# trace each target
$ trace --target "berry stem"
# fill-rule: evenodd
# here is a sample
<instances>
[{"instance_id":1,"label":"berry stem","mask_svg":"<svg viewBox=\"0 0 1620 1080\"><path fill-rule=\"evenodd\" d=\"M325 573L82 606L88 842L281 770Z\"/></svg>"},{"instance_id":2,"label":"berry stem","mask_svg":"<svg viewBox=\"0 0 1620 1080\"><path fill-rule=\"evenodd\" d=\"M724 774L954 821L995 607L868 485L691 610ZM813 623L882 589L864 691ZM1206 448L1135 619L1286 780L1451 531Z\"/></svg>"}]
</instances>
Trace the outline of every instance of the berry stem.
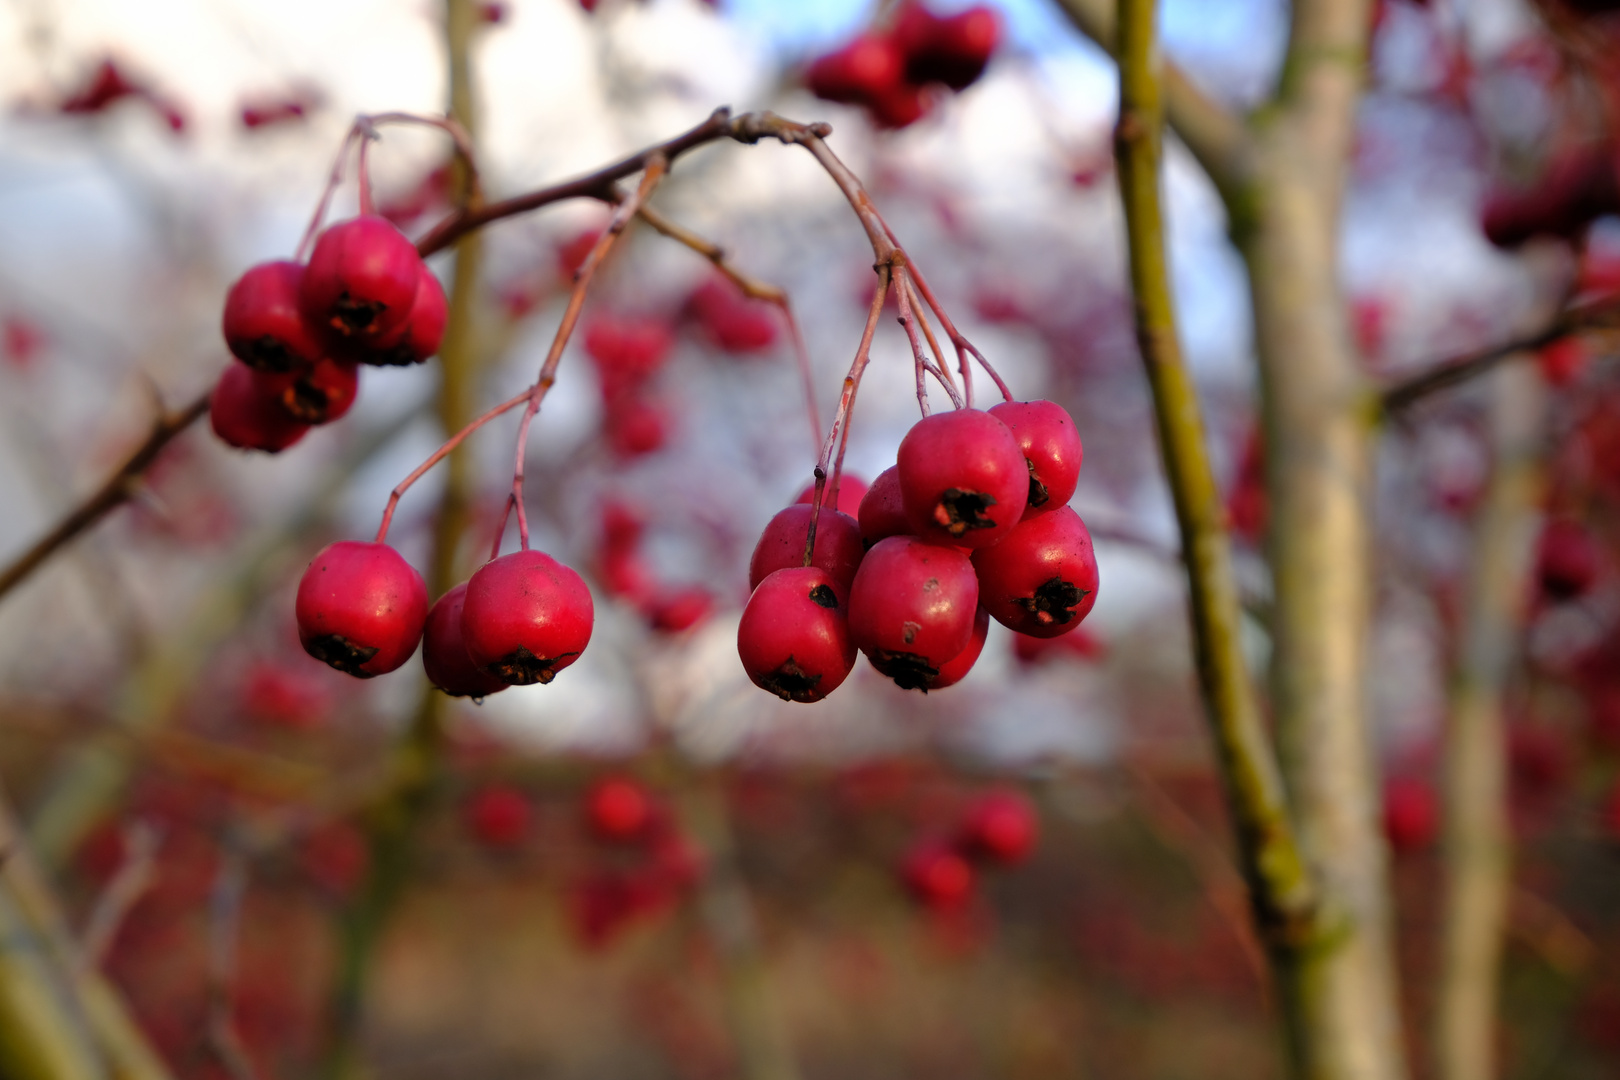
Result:
<instances>
[{"instance_id":1,"label":"berry stem","mask_svg":"<svg viewBox=\"0 0 1620 1080\"><path fill-rule=\"evenodd\" d=\"M912 304L910 291L902 268L895 276L895 290L899 312L899 321L905 330L913 352L919 405L924 416L931 414L927 400L924 373L932 374L949 396L955 408L963 408L963 401L946 369L935 363L925 351L917 329L917 316Z\"/></svg>"},{"instance_id":2,"label":"berry stem","mask_svg":"<svg viewBox=\"0 0 1620 1080\"><path fill-rule=\"evenodd\" d=\"M944 360L944 355L935 336L926 310L919 299L909 275L901 273L900 282L909 301L914 320L920 328L929 345L930 355L934 357L937 366L950 378L951 370ZM963 379L962 391L964 402L957 405L958 408L971 405L971 367L964 363L961 372Z\"/></svg>"},{"instance_id":3,"label":"berry stem","mask_svg":"<svg viewBox=\"0 0 1620 1080\"><path fill-rule=\"evenodd\" d=\"M447 441L392 490L374 541L380 543L385 542L388 530L400 499L409 488L436 464L447 456L471 434L492 420L529 400L533 391L532 387L493 407L470 422Z\"/></svg>"},{"instance_id":4,"label":"berry stem","mask_svg":"<svg viewBox=\"0 0 1620 1080\"><path fill-rule=\"evenodd\" d=\"M344 165L351 147L359 132L358 126L350 128L341 143L330 170L326 185L304 234L294 254L294 261L303 262L329 210L331 200L343 177Z\"/></svg>"},{"instance_id":5,"label":"berry stem","mask_svg":"<svg viewBox=\"0 0 1620 1080\"><path fill-rule=\"evenodd\" d=\"M1007 401L1014 400L1011 391L995 369L977 348L958 330L929 286L919 269L908 259L906 269L928 307L940 320L941 324L956 350L965 385L969 380L967 356L971 355L992 379ZM888 231L889 238L893 240L893 232ZM967 398L971 404L971 393Z\"/></svg>"},{"instance_id":6,"label":"berry stem","mask_svg":"<svg viewBox=\"0 0 1620 1080\"><path fill-rule=\"evenodd\" d=\"M648 162L636 191L620 203L608 227L592 248L576 273L573 289L538 378L529 391L528 404L520 421L515 446L512 494L518 519L520 543L523 550L529 550L527 521L523 500L524 467L529 427L545 395L555 381L557 367L581 313L587 292L596 270L610 249L667 172L667 159L655 154Z\"/></svg>"},{"instance_id":7,"label":"berry stem","mask_svg":"<svg viewBox=\"0 0 1620 1080\"><path fill-rule=\"evenodd\" d=\"M503 501L503 506L493 538L489 557L489 561L493 561L499 556L506 527L516 501L510 491Z\"/></svg>"},{"instance_id":8,"label":"berry stem","mask_svg":"<svg viewBox=\"0 0 1620 1080\"><path fill-rule=\"evenodd\" d=\"M476 156L470 135L462 125L451 117L428 116L402 112L387 112L365 116L361 118L374 127L390 124L428 126L442 131L450 136L455 146L456 153L466 171L467 179L468 207L482 206L484 199L481 179Z\"/></svg>"},{"instance_id":9,"label":"berry stem","mask_svg":"<svg viewBox=\"0 0 1620 1080\"><path fill-rule=\"evenodd\" d=\"M359 133L359 142L357 168L357 177L359 212L363 216L373 215L375 211L373 194L369 171L369 154L370 144L379 137L367 118L363 117L356 121L356 128Z\"/></svg>"}]
</instances>

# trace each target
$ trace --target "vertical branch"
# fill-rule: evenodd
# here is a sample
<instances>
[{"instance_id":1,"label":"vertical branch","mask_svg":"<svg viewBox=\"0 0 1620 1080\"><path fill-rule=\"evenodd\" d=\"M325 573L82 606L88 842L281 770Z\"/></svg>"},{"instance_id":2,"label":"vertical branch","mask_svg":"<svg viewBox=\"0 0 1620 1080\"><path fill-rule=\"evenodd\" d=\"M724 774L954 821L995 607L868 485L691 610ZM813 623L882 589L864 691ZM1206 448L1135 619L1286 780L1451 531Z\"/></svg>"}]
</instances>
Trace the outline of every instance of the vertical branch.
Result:
<instances>
[{"instance_id":1,"label":"vertical branch","mask_svg":"<svg viewBox=\"0 0 1620 1080\"><path fill-rule=\"evenodd\" d=\"M732 824L717 775L687 775L682 784L683 809L687 824L706 851L709 862L699 887L698 904L704 925L718 957L726 1009L737 1052L741 1080L798 1080L799 1072L773 999L752 898L739 866Z\"/></svg>"},{"instance_id":2,"label":"vertical branch","mask_svg":"<svg viewBox=\"0 0 1620 1080\"><path fill-rule=\"evenodd\" d=\"M1489 1080L1497 1075L1494 1058L1500 956L1507 920L1511 860L1504 753L1503 693L1518 650L1539 500L1542 398L1535 371L1518 365L1493 373L1491 431L1496 463L1474 525L1474 551L1450 693L1444 764L1443 911L1440 920L1440 978L1432 1036L1437 1080Z\"/></svg>"},{"instance_id":3,"label":"vertical branch","mask_svg":"<svg viewBox=\"0 0 1620 1080\"><path fill-rule=\"evenodd\" d=\"M1153 394L1160 445L1181 531L1200 686L1236 828L1240 862L1252 896L1260 933L1277 964L1290 964L1317 932L1315 889L1296 840L1279 768L1262 722L1241 644L1241 608L1224 521L1224 510L1208 459L1196 388L1181 357L1169 280L1160 200L1163 108L1153 0L1121 0L1119 25L1120 113L1116 134L1118 173L1127 226L1130 273L1139 346Z\"/></svg>"}]
</instances>

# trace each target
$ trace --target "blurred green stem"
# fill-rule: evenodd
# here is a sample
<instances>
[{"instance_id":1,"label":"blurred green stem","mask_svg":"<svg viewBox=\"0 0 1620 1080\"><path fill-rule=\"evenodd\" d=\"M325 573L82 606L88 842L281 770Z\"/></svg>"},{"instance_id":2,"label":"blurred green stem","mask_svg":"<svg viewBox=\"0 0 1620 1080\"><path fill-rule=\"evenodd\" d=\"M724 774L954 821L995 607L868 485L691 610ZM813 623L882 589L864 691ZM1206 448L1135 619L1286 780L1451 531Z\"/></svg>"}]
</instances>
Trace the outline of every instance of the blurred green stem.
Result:
<instances>
[{"instance_id":1,"label":"blurred green stem","mask_svg":"<svg viewBox=\"0 0 1620 1080\"><path fill-rule=\"evenodd\" d=\"M1473 562L1468 576L1445 735L1443 799L1443 908L1440 920L1440 974L1432 1040L1437 1080L1492 1080L1496 1075L1495 1054L1500 956L1507 919L1511 864L1511 835L1508 822L1503 695L1519 649L1541 488L1539 462L1542 446L1543 394L1535 368L1522 364L1502 368L1491 375L1491 438L1495 451L1494 468L1474 524Z\"/></svg>"}]
</instances>

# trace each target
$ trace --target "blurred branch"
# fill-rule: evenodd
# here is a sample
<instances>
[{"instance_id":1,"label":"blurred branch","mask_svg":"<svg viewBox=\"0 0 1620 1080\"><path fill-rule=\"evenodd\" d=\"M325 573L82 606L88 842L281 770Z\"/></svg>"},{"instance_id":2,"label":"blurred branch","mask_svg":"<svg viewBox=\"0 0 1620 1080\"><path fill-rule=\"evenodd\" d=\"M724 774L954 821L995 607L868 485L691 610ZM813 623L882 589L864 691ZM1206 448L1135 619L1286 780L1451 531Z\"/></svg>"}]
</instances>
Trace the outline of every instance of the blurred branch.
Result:
<instances>
[{"instance_id":1,"label":"blurred branch","mask_svg":"<svg viewBox=\"0 0 1620 1080\"><path fill-rule=\"evenodd\" d=\"M161 839L157 830L147 822L137 821L125 827L122 835L124 855L121 865L96 901L81 937L78 965L85 970L98 969L126 915L154 880L155 856Z\"/></svg>"},{"instance_id":2,"label":"blurred branch","mask_svg":"<svg viewBox=\"0 0 1620 1080\"><path fill-rule=\"evenodd\" d=\"M1520 355L1533 356L1535 352L1559 339L1582 330L1620 326L1620 301L1608 300L1566 308L1544 329L1507 342L1427 366L1421 373L1393 383L1382 390L1380 400L1382 412L1387 415L1399 413L1422 399L1487 373L1499 364Z\"/></svg>"},{"instance_id":3,"label":"blurred branch","mask_svg":"<svg viewBox=\"0 0 1620 1080\"><path fill-rule=\"evenodd\" d=\"M1240 204L1251 172L1254 149L1243 119L1205 94L1173 63L1164 63L1161 78L1165 118L1221 192L1230 212ZM1115 12L1109 0L1056 0L1057 5L1079 31L1112 56L1119 57Z\"/></svg>"},{"instance_id":4,"label":"blurred branch","mask_svg":"<svg viewBox=\"0 0 1620 1080\"><path fill-rule=\"evenodd\" d=\"M242 1042L233 1018L233 993L238 932L247 883L246 858L238 843L228 838L210 897L208 934L209 946L207 1035L210 1047L231 1080L258 1080L258 1074Z\"/></svg>"},{"instance_id":5,"label":"blurred branch","mask_svg":"<svg viewBox=\"0 0 1620 1080\"><path fill-rule=\"evenodd\" d=\"M1160 197L1163 108L1157 59L1154 0L1122 0L1119 43L1121 108L1115 139L1118 171L1127 227L1130 269L1138 342L1152 391L1167 479L1175 502L1186 566L1198 673L1228 799L1235 821L1240 863L1251 891L1259 933L1275 956L1308 947L1316 932L1316 889L1298 847L1278 764L1262 721L1241 643L1241 610L1222 504L1208 459L1196 390L1181 356L1167 264Z\"/></svg>"},{"instance_id":6,"label":"blurred branch","mask_svg":"<svg viewBox=\"0 0 1620 1080\"><path fill-rule=\"evenodd\" d=\"M168 444L208 410L211 388L175 413L159 413L145 441L131 453L95 491L65 515L59 523L29 549L0 571L0 598L4 596L56 553L99 522L109 513L127 501L135 494L141 477Z\"/></svg>"},{"instance_id":7,"label":"blurred branch","mask_svg":"<svg viewBox=\"0 0 1620 1080\"><path fill-rule=\"evenodd\" d=\"M1511 882L1511 830L1508 818L1504 692L1518 656L1538 515L1544 403L1537 373L1521 367L1497 372L1492 390L1491 438L1495 462L1473 529L1473 561L1468 575L1443 746L1443 904L1440 920L1440 961L1433 1038L1436 1077L1440 1080L1490 1080L1494 1077L1499 970Z\"/></svg>"}]
</instances>

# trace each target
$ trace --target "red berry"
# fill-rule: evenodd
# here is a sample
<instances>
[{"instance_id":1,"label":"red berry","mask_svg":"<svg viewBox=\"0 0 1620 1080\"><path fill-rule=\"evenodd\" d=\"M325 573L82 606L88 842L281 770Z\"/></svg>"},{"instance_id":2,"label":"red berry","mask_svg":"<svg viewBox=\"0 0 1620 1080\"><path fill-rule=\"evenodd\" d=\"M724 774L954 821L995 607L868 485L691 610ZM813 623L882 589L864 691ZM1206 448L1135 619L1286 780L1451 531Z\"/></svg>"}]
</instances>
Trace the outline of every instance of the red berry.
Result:
<instances>
[{"instance_id":1,"label":"red berry","mask_svg":"<svg viewBox=\"0 0 1620 1080\"><path fill-rule=\"evenodd\" d=\"M1002 789L985 794L968 808L958 832L958 847L966 855L1010 866L1023 861L1034 848L1038 832L1038 821L1032 802L1021 791Z\"/></svg>"},{"instance_id":2,"label":"red berry","mask_svg":"<svg viewBox=\"0 0 1620 1080\"><path fill-rule=\"evenodd\" d=\"M858 37L842 48L818 58L811 64L807 74L807 85L817 97L832 101L853 104L867 104L898 86L902 78L903 56L894 42L887 37L869 33Z\"/></svg>"},{"instance_id":3,"label":"red berry","mask_svg":"<svg viewBox=\"0 0 1620 1080\"><path fill-rule=\"evenodd\" d=\"M831 498L831 479L828 480L824 497L824 506L834 506L838 511L857 519L860 506L869 487L864 481L846 472L841 475L836 501ZM814 499L815 484L812 482L803 489L794 500L797 503L813 503Z\"/></svg>"},{"instance_id":4,"label":"red berry","mask_svg":"<svg viewBox=\"0 0 1620 1080\"><path fill-rule=\"evenodd\" d=\"M465 649L476 667L510 685L549 683L556 673L576 661L590 641L595 615L589 590L578 574L540 551L517 551L487 563L469 581L464 601L462 626Z\"/></svg>"},{"instance_id":5,"label":"red berry","mask_svg":"<svg viewBox=\"0 0 1620 1080\"><path fill-rule=\"evenodd\" d=\"M468 656L462 637L462 615L467 585L463 582L449 590L433 605L426 618L423 641L423 665L430 682L450 696L479 699L505 689L508 684L479 670Z\"/></svg>"},{"instance_id":6,"label":"red berry","mask_svg":"<svg viewBox=\"0 0 1620 1080\"><path fill-rule=\"evenodd\" d=\"M1596 582L1600 567L1600 554L1596 543L1584 525L1569 519L1554 519L1546 523L1540 539L1538 555L1538 577L1543 592L1554 600L1571 600L1584 595Z\"/></svg>"},{"instance_id":7,"label":"red berry","mask_svg":"<svg viewBox=\"0 0 1620 1080\"><path fill-rule=\"evenodd\" d=\"M901 442L897 459L899 485L908 521L920 540L979 549L999 541L1019 522L1027 505L1029 470L1013 434L998 418L977 409L964 409L934 414L916 423Z\"/></svg>"},{"instance_id":8,"label":"red berry","mask_svg":"<svg viewBox=\"0 0 1620 1080\"><path fill-rule=\"evenodd\" d=\"M679 633L691 629L706 620L714 605L714 599L708 591L700 587L685 587L657 593L644 605L643 611L652 629L668 633Z\"/></svg>"},{"instance_id":9,"label":"red berry","mask_svg":"<svg viewBox=\"0 0 1620 1080\"><path fill-rule=\"evenodd\" d=\"M802 566L810 521L814 515L813 505L796 503L778 512L765 527L751 557L749 572L750 589L756 588L770 574L781 569ZM865 552L858 523L846 514L824 506L818 518L812 565L822 569L847 592Z\"/></svg>"},{"instance_id":10,"label":"red berry","mask_svg":"<svg viewBox=\"0 0 1620 1080\"><path fill-rule=\"evenodd\" d=\"M961 907L971 898L974 884L974 873L970 864L949 845L936 841L925 841L912 849L901 865L901 878L915 900L933 910L953 910Z\"/></svg>"},{"instance_id":11,"label":"red berry","mask_svg":"<svg viewBox=\"0 0 1620 1080\"><path fill-rule=\"evenodd\" d=\"M971 561L980 581L980 601L993 618L1014 631L1036 637L1055 637L1075 629L1093 607L1098 583L1098 571L1090 535L1080 517L1070 508L1065 506L1019 524L1000 544L974 552Z\"/></svg>"},{"instance_id":12,"label":"red berry","mask_svg":"<svg viewBox=\"0 0 1620 1080\"><path fill-rule=\"evenodd\" d=\"M595 782L585 795L583 805L585 820L590 833L601 841L613 843L636 843L650 832L654 819L654 802L648 791L637 781L624 777L606 777Z\"/></svg>"},{"instance_id":13,"label":"red berry","mask_svg":"<svg viewBox=\"0 0 1620 1080\"><path fill-rule=\"evenodd\" d=\"M857 514L864 543L869 547L890 536L907 536L912 534L912 528L906 517L900 489L898 467L891 467L878 475L861 500Z\"/></svg>"},{"instance_id":14,"label":"red berry","mask_svg":"<svg viewBox=\"0 0 1620 1080\"><path fill-rule=\"evenodd\" d=\"M1076 660L1099 660L1107 654L1106 644L1082 626L1058 638L1046 639L1015 633L1013 637L1013 650L1015 658L1023 665L1032 665L1061 658Z\"/></svg>"},{"instance_id":15,"label":"red berry","mask_svg":"<svg viewBox=\"0 0 1620 1080\"><path fill-rule=\"evenodd\" d=\"M1567 387L1577 379L1590 359L1581 337L1567 336L1558 339L1540 349L1537 354L1537 363L1543 378L1549 386L1557 388Z\"/></svg>"},{"instance_id":16,"label":"red berry","mask_svg":"<svg viewBox=\"0 0 1620 1080\"><path fill-rule=\"evenodd\" d=\"M891 537L876 544L865 556L850 591L849 620L851 639L879 670L905 689L924 689L941 674L941 669L966 649L972 637L980 587L968 556L958 549L929 545L909 537Z\"/></svg>"},{"instance_id":17,"label":"red berry","mask_svg":"<svg viewBox=\"0 0 1620 1080\"><path fill-rule=\"evenodd\" d=\"M697 288L687 300L687 309L722 350L732 353L756 352L768 348L775 342L778 332L778 316L771 304L748 297L735 283L721 275L713 275Z\"/></svg>"},{"instance_id":18,"label":"red berry","mask_svg":"<svg viewBox=\"0 0 1620 1080\"><path fill-rule=\"evenodd\" d=\"M1434 839L1438 826L1438 809L1434 791L1425 781L1412 777L1394 777L1386 783L1384 789L1383 822L1386 835L1392 848L1399 853L1415 851L1428 846Z\"/></svg>"},{"instance_id":19,"label":"red berry","mask_svg":"<svg viewBox=\"0 0 1620 1080\"><path fill-rule=\"evenodd\" d=\"M478 791L468 802L465 810L467 825L477 840L491 847L511 847L522 841L529 830L532 814L531 804L522 792L506 786L491 786Z\"/></svg>"},{"instance_id":20,"label":"red berry","mask_svg":"<svg viewBox=\"0 0 1620 1080\"><path fill-rule=\"evenodd\" d=\"M247 271L232 285L225 302L222 320L223 335L231 353L251 368L275 372L289 372L320 360L325 355L319 332L304 319L299 306L299 295L305 267L295 262L277 261L258 264Z\"/></svg>"},{"instance_id":21,"label":"red berry","mask_svg":"<svg viewBox=\"0 0 1620 1080\"><path fill-rule=\"evenodd\" d=\"M926 682L926 690L936 690L950 687L961 681L973 667L981 654L988 635L989 615L981 606L975 616L972 635L968 645L955 657L940 667L939 674Z\"/></svg>"},{"instance_id":22,"label":"red berry","mask_svg":"<svg viewBox=\"0 0 1620 1080\"><path fill-rule=\"evenodd\" d=\"M423 266L414 246L394 225L378 215L363 215L326 228L316 242L300 286L300 308L306 318L337 339L361 344L381 341L406 322L417 295Z\"/></svg>"},{"instance_id":23,"label":"red berry","mask_svg":"<svg viewBox=\"0 0 1620 1080\"><path fill-rule=\"evenodd\" d=\"M983 72L999 41L1001 32L1000 21L995 11L987 6L976 6L949 17L936 16L920 4L908 3L902 9L895 26L894 37L905 56L905 79L914 83L940 82L954 90L963 89L977 80Z\"/></svg>"},{"instance_id":24,"label":"red berry","mask_svg":"<svg viewBox=\"0 0 1620 1080\"><path fill-rule=\"evenodd\" d=\"M305 572L298 587L295 609L301 644L310 655L344 672L364 679L398 669L412 656L422 635L428 608L427 590L421 575L387 544L343 540L328 546L316 555Z\"/></svg>"},{"instance_id":25,"label":"red berry","mask_svg":"<svg viewBox=\"0 0 1620 1080\"><path fill-rule=\"evenodd\" d=\"M670 423L667 412L657 404L637 396L628 396L614 400L605 418L605 434L610 447L619 458L629 459L656 452L668 443Z\"/></svg>"},{"instance_id":26,"label":"red berry","mask_svg":"<svg viewBox=\"0 0 1620 1080\"><path fill-rule=\"evenodd\" d=\"M743 666L754 683L786 700L807 703L822 700L842 683L854 665L855 649L848 632L846 591L826 571L814 566L777 569L756 587L743 611L738 632L738 650Z\"/></svg>"},{"instance_id":27,"label":"red berry","mask_svg":"<svg viewBox=\"0 0 1620 1080\"><path fill-rule=\"evenodd\" d=\"M901 129L921 119L929 110L930 102L920 86L903 82L874 97L867 104L869 116L877 126L890 129Z\"/></svg>"},{"instance_id":28,"label":"red berry","mask_svg":"<svg viewBox=\"0 0 1620 1080\"><path fill-rule=\"evenodd\" d=\"M419 262L418 286L408 316L397 328L371 344L362 343L352 350L354 359L375 366L407 366L422 363L437 352L442 341L448 317L447 300L442 286L437 277L425 264Z\"/></svg>"},{"instance_id":29,"label":"red berry","mask_svg":"<svg viewBox=\"0 0 1620 1080\"><path fill-rule=\"evenodd\" d=\"M987 410L1009 429L1026 461L1029 475L1027 505L1024 515L1026 519L1067 504L1074 494L1083 458L1081 441L1071 416L1060 406L1050 401L1039 400L1027 402L1004 402Z\"/></svg>"},{"instance_id":30,"label":"red berry","mask_svg":"<svg viewBox=\"0 0 1620 1080\"><path fill-rule=\"evenodd\" d=\"M359 378L356 365L350 362L323 358L304 368L284 373L273 373L255 370L251 373L257 393L264 397L277 401L289 415L303 424L320 425L339 419L349 411L357 397Z\"/></svg>"},{"instance_id":31,"label":"red berry","mask_svg":"<svg viewBox=\"0 0 1620 1080\"><path fill-rule=\"evenodd\" d=\"M298 420L285 409L279 397L267 392L255 382L255 372L237 361L226 365L212 395L210 405L210 421L215 434L230 446L276 453L296 443L309 429L309 425Z\"/></svg>"},{"instance_id":32,"label":"red berry","mask_svg":"<svg viewBox=\"0 0 1620 1080\"><path fill-rule=\"evenodd\" d=\"M596 319L586 328L584 339L585 347L599 375L604 400L611 403L640 387L661 368L673 344L673 334L668 324L661 320L615 316L604 316Z\"/></svg>"},{"instance_id":33,"label":"red berry","mask_svg":"<svg viewBox=\"0 0 1620 1080\"><path fill-rule=\"evenodd\" d=\"M1534 184L1524 188L1497 188L1488 194L1483 211L1482 224L1485 235L1492 243L1502 247L1516 247L1538 234L1573 238L1595 218L1620 210L1620 191L1612 147L1601 141L1561 147L1553 152Z\"/></svg>"}]
</instances>

